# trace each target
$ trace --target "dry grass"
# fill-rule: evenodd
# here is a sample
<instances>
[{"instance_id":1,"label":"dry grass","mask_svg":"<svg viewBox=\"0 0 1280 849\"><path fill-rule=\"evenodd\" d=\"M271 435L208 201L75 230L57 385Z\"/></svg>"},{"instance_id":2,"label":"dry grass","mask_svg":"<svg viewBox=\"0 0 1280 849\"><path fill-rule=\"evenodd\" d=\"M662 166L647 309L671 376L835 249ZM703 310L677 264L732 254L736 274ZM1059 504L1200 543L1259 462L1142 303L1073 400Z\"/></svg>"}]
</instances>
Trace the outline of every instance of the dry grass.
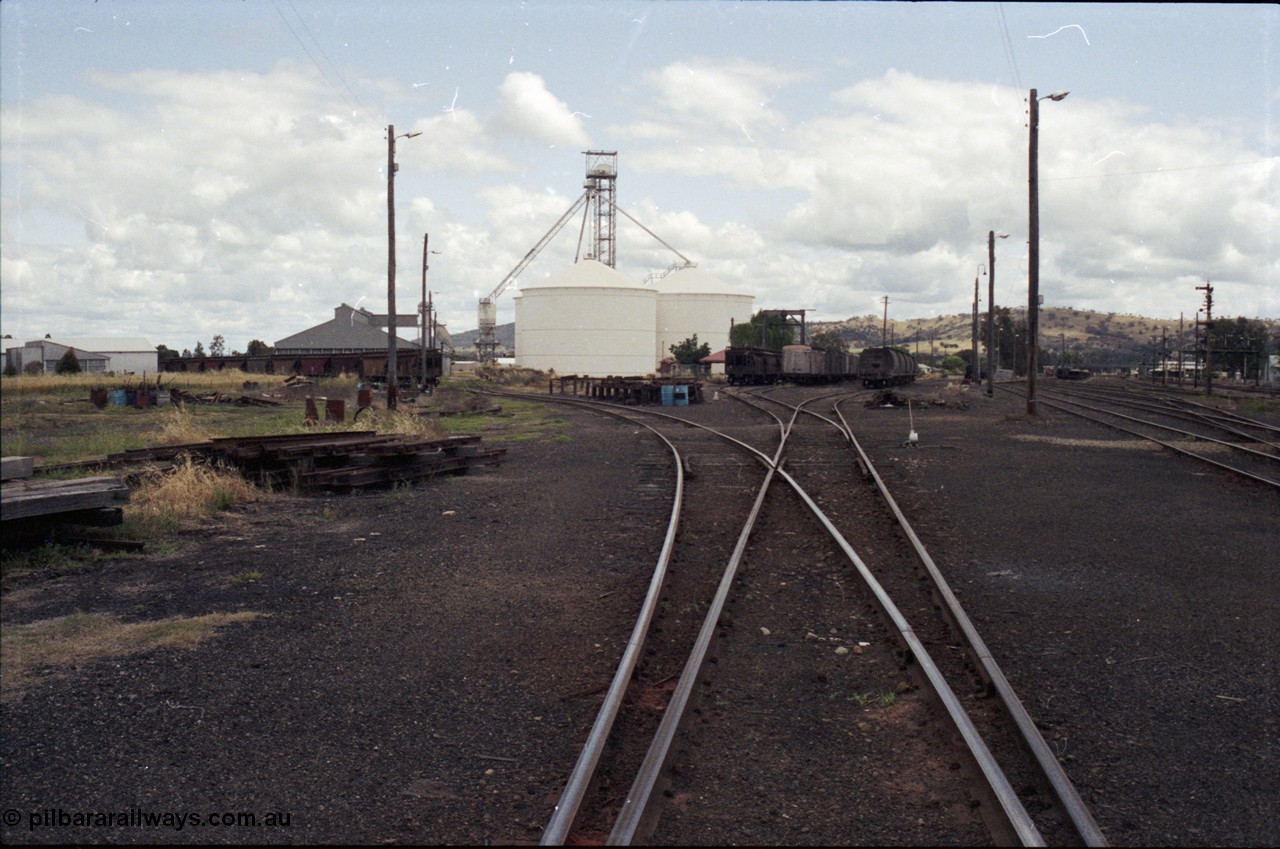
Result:
<instances>
[{"instance_id":1,"label":"dry grass","mask_svg":"<svg viewBox=\"0 0 1280 849\"><path fill-rule=\"evenodd\" d=\"M164 514L182 519L199 519L227 509L237 503L269 499L271 495L251 484L234 471L195 463L188 457L169 471L154 470L144 473L142 480L134 489L126 512L146 516L156 516Z\"/></svg>"},{"instance_id":2,"label":"dry grass","mask_svg":"<svg viewBox=\"0 0 1280 849\"><path fill-rule=\"evenodd\" d=\"M371 428L380 434L394 434L430 438L441 438L448 435L435 417L420 415L411 408L390 411L386 410L370 410L348 426L340 429L358 430Z\"/></svg>"},{"instance_id":3,"label":"dry grass","mask_svg":"<svg viewBox=\"0 0 1280 849\"><path fill-rule=\"evenodd\" d=\"M214 435L199 424L188 410L183 407L174 406L165 411L162 415L158 436L160 445L179 445L207 441Z\"/></svg>"},{"instance_id":4,"label":"dry grass","mask_svg":"<svg viewBox=\"0 0 1280 849\"><path fill-rule=\"evenodd\" d=\"M174 372L116 375L105 373L82 373L66 375L23 375L3 377L0 384L5 395L34 395L63 393L70 391L86 395L89 389L102 387L117 388L181 388L197 393L218 391L225 392L240 392L246 382L256 383L263 389L277 388L283 385L288 376L247 373L236 369L200 373Z\"/></svg>"},{"instance_id":5,"label":"dry grass","mask_svg":"<svg viewBox=\"0 0 1280 849\"><path fill-rule=\"evenodd\" d=\"M6 702L21 695L39 674L65 675L70 667L110 657L118 657L163 648L189 648L214 635L219 629L235 623L251 621L264 614L254 612L214 613L196 617L177 617L151 621L124 623L110 615L79 613L23 625L5 626L0 641L0 699Z\"/></svg>"}]
</instances>

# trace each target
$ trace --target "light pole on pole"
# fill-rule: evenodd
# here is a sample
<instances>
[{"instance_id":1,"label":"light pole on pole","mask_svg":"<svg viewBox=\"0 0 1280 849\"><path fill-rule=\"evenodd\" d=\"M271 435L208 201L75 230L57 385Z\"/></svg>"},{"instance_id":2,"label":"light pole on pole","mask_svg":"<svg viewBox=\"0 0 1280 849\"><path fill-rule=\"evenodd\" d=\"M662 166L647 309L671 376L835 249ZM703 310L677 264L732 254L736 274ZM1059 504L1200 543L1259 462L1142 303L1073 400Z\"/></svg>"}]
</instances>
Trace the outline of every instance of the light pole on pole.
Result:
<instances>
[{"instance_id":1,"label":"light pole on pole","mask_svg":"<svg viewBox=\"0 0 1280 849\"><path fill-rule=\"evenodd\" d=\"M1027 414L1033 416L1037 414L1035 393L1038 364L1039 255L1038 174L1038 104L1040 99L1061 100L1068 96L1068 91L1057 91L1041 98L1037 98L1037 90L1033 88L1030 92L1029 148L1028 165L1029 170L1028 317L1027 346Z\"/></svg>"},{"instance_id":2,"label":"light pole on pole","mask_svg":"<svg viewBox=\"0 0 1280 849\"><path fill-rule=\"evenodd\" d=\"M979 282L980 276L986 273L985 265L979 264L975 277L971 335L972 354L971 359L971 384L981 386L981 372L979 350Z\"/></svg>"},{"instance_id":3,"label":"light pole on pole","mask_svg":"<svg viewBox=\"0 0 1280 849\"><path fill-rule=\"evenodd\" d=\"M425 393L428 387L427 378L427 361L429 342L429 327L434 331L434 321L427 293L426 282L429 263L428 258L430 253L439 255L440 251L429 251L429 233L424 233L422 272L422 299L419 305L419 310L422 316L421 331L421 362L419 378L421 391Z\"/></svg>"},{"instance_id":4,"label":"light pole on pole","mask_svg":"<svg viewBox=\"0 0 1280 849\"><path fill-rule=\"evenodd\" d=\"M398 166L395 162L395 142L397 138L411 138L422 134L418 132L407 133L396 137L393 125L388 125L387 130L388 149L387 172L388 241L389 245L388 262L388 316L387 407L392 411L397 407L398 382L396 365L397 353L395 286L396 260L394 202L394 179Z\"/></svg>"},{"instance_id":5,"label":"light pole on pole","mask_svg":"<svg viewBox=\"0 0 1280 849\"><path fill-rule=\"evenodd\" d=\"M1003 239L1008 237L1008 233L996 234L993 229L989 232L988 243L988 300L987 323L987 362L988 366L987 393L988 397L993 397L994 393L993 381L996 364L994 358L995 339L994 322L994 288L995 266L994 242L997 237Z\"/></svg>"}]
</instances>

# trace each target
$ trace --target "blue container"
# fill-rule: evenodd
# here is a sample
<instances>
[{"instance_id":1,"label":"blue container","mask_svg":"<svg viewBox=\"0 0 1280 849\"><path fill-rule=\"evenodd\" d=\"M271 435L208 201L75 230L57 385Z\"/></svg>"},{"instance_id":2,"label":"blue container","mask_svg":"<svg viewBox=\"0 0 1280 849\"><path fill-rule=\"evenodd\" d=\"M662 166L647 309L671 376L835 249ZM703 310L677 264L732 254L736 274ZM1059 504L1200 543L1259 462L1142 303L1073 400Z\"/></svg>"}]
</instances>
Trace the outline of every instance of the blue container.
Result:
<instances>
[{"instance_id":1,"label":"blue container","mask_svg":"<svg viewBox=\"0 0 1280 849\"><path fill-rule=\"evenodd\" d=\"M137 390L131 389L125 389L126 398L125 403L128 406L137 406Z\"/></svg>"},{"instance_id":2,"label":"blue container","mask_svg":"<svg viewBox=\"0 0 1280 849\"><path fill-rule=\"evenodd\" d=\"M117 390L109 390L108 395L108 400L110 405L124 406L127 402L127 397L126 390L119 389Z\"/></svg>"},{"instance_id":3,"label":"blue container","mask_svg":"<svg viewBox=\"0 0 1280 849\"><path fill-rule=\"evenodd\" d=\"M687 406L689 402L688 386L684 385L678 385L673 387L674 401L674 406Z\"/></svg>"},{"instance_id":4,"label":"blue container","mask_svg":"<svg viewBox=\"0 0 1280 849\"><path fill-rule=\"evenodd\" d=\"M661 387L661 402L662 406L672 406L674 403L674 387L670 385L665 385Z\"/></svg>"}]
</instances>

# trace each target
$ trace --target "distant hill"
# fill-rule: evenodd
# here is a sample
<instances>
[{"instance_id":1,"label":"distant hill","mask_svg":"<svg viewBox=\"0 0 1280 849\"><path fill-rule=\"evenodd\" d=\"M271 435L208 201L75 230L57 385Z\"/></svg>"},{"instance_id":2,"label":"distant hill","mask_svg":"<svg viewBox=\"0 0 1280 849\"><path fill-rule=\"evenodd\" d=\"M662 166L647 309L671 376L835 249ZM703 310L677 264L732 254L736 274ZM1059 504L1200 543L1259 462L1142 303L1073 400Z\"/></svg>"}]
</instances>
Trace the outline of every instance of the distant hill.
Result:
<instances>
[{"instance_id":1,"label":"distant hill","mask_svg":"<svg viewBox=\"0 0 1280 849\"><path fill-rule=\"evenodd\" d=\"M1151 318L1127 314L1107 313L1063 307L1045 307L1040 310L1039 324L1042 349L1056 351L1061 347L1082 352L1086 361L1102 364L1136 362L1159 345L1163 336L1171 349L1178 347L1179 320ZM887 336L889 341L927 357L931 348L940 356L945 352L966 351L972 347L972 314L965 313L938 317L888 321ZM865 315L834 322L810 322L806 329L810 335L823 330L836 330L852 350L881 345L886 336L884 317ZM1189 345L1194 335L1194 316L1182 321L1183 341ZM1264 320L1272 338L1280 338L1280 320ZM1014 322L1025 321L1026 307L1010 309ZM980 329L985 318L984 310L980 315ZM985 349L985 339L980 339L980 349ZM1222 315L1222 320L1235 317Z\"/></svg>"},{"instance_id":2,"label":"distant hill","mask_svg":"<svg viewBox=\"0 0 1280 849\"><path fill-rule=\"evenodd\" d=\"M1179 319L1159 319L1126 314L1106 313L1063 307L1045 307L1039 312L1042 349L1057 351L1064 343L1067 349L1082 352L1086 362L1100 364L1136 364L1159 345L1162 334L1166 334L1170 349L1178 347ZM932 349L938 356L971 349L972 316L968 313L936 317L902 320L889 318L886 340L927 357ZM807 322L806 329L809 336L823 330L836 330L853 351L881 345L885 332L883 316L865 315L839 321ZM474 356L474 345L478 329L451 335L458 359ZM514 322L497 326L495 330L500 356L509 356L514 350ZM1194 329L1194 316L1183 320L1183 339L1190 345ZM1273 340L1280 339L1280 320L1261 320L1268 328ZM1025 319L1026 307L1010 309L1015 322ZM980 348L985 350L985 339L981 339Z\"/></svg>"}]
</instances>

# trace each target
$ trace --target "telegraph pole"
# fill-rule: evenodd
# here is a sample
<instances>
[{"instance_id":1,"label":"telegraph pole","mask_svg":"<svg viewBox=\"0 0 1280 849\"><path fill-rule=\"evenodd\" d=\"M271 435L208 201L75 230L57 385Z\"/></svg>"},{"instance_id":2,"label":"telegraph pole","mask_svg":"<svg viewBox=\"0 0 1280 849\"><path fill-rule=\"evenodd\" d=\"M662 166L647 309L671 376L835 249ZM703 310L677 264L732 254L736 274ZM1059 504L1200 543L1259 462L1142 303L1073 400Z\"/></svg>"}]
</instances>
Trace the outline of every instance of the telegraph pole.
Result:
<instances>
[{"instance_id":1,"label":"telegraph pole","mask_svg":"<svg viewBox=\"0 0 1280 849\"><path fill-rule=\"evenodd\" d=\"M394 162L396 137L393 125L388 125L387 130L388 149L387 158L387 197L388 219L388 315L387 406L390 411L396 409L398 393L395 285L396 264L395 233L394 178L399 166ZM420 131L401 135L407 139L419 135Z\"/></svg>"},{"instance_id":2,"label":"telegraph pole","mask_svg":"<svg viewBox=\"0 0 1280 849\"><path fill-rule=\"evenodd\" d=\"M995 265L994 242L996 235L991 229L988 239L988 267L987 358L988 368L987 391L988 398L994 396L994 372L996 368L994 357L995 340L994 319L994 287ZM1005 238L1007 234L1002 234L1000 238Z\"/></svg>"},{"instance_id":3,"label":"telegraph pole","mask_svg":"<svg viewBox=\"0 0 1280 849\"><path fill-rule=\"evenodd\" d=\"M1036 415L1036 385L1038 361L1039 247L1038 188L1038 101L1036 89L1031 89L1029 101L1030 109L1029 132L1029 245L1028 250L1029 272L1027 327L1027 371L1026 410L1028 415Z\"/></svg>"},{"instance_id":4,"label":"telegraph pole","mask_svg":"<svg viewBox=\"0 0 1280 849\"><path fill-rule=\"evenodd\" d=\"M1039 207L1038 184L1038 140L1039 100L1044 99L1059 101L1067 96L1067 92L1059 91L1039 98L1036 89L1031 89L1029 99L1029 149L1028 160L1029 182L1028 304L1027 361L1027 414L1033 416L1037 414L1036 403L1036 384L1038 365L1039 275Z\"/></svg>"},{"instance_id":5,"label":"telegraph pole","mask_svg":"<svg viewBox=\"0 0 1280 849\"><path fill-rule=\"evenodd\" d=\"M387 369L387 409L396 410L398 393L395 282L396 266L395 235L394 178L397 166L394 160L395 135L393 125L388 125L387 132L388 147L387 182L388 244L388 346Z\"/></svg>"},{"instance_id":6,"label":"telegraph pole","mask_svg":"<svg viewBox=\"0 0 1280 849\"><path fill-rule=\"evenodd\" d=\"M884 321L882 329L882 347L887 344L887 307L889 302L889 298L886 294L882 299L884 306Z\"/></svg>"},{"instance_id":7,"label":"telegraph pole","mask_svg":"<svg viewBox=\"0 0 1280 849\"><path fill-rule=\"evenodd\" d=\"M981 386L980 365L978 346L979 287L979 276L975 274L973 309L972 313L971 342L972 351L971 362L971 383Z\"/></svg>"}]
</instances>

